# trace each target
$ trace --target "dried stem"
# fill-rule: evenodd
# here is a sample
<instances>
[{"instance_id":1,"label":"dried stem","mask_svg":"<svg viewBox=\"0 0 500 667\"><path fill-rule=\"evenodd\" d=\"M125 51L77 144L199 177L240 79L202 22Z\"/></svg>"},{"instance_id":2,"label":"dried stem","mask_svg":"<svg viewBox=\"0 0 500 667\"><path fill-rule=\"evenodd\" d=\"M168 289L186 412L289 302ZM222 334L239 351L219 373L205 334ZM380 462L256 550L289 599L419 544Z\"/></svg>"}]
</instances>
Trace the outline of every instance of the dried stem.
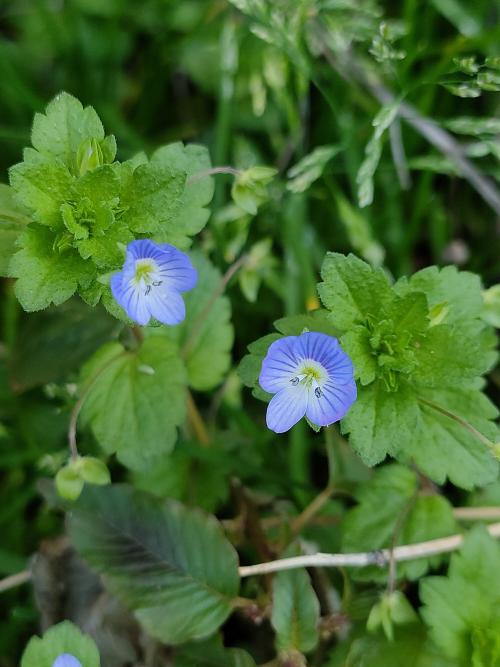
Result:
<instances>
[{"instance_id":1,"label":"dried stem","mask_svg":"<svg viewBox=\"0 0 500 667\"><path fill-rule=\"evenodd\" d=\"M241 577L264 574L279 571L304 567L364 567L370 565L376 565L380 567L386 567L391 561L391 552L395 562L402 562L452 552L459 548L463 541L463 535L459 534L452 536L409 545L398 546L393 549L385 549L376 551L345 554L337 554L319 553L288 558L238 568ZM500 522L487 526L488 531L493 538L500 538Z\"/></svg>"},{"instance_id":2,"label":"dried stem","mask_svg":"<svg viewBox=\"0 0 500 667\"><path fill-rule=\"evenodd\" d=\"M232 175L237 176L241 173L241 171L230 166L221 166L217 167L214 167L205 171L195 174L187 179L186 184L190 185L203 179L213 175L220 174L228 174Z\"/></svg>"},{"instance_id":3,"label":"dried stem","mask_svg":"<svg viewBox=\"0 0 500 667\"><path fill-rule=\"evenodd\" d=\"M333 486L329 485L319 494L314 498L311 502L291 523L291 531L293 536L298 535L302 530L311 520L315 515L325 504L330 498L334 491Z\"/></svg>"},{"instance_id":4,"label":"dried stem","mask_svg":"<svg viewBox=\"0 0 500 667\"><path fill-rule=\"evenodd\" d=\"M31 570L25 570L16 574L8 576L0 581L0 593L4 592L11 589L23 584L27 582L31 579Z\"/></svg>"}]
</instances>

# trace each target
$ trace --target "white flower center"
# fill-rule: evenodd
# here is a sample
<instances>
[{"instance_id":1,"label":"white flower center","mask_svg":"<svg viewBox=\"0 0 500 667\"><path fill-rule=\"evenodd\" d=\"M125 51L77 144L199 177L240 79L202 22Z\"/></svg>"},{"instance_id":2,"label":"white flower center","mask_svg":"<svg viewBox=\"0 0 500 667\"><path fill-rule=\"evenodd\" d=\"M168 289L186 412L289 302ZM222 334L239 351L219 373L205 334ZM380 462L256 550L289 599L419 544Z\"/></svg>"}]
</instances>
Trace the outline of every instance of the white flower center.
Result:
<instances>
[{"instance_id":1,"label":"white flower center","mask_svg":"<svg viewBox=\"0 0 500 667\"><path fill-rule=\"evenodd\" d=\"M290 381L292 385L303 384L308 390L313 390L317 398L322 397L322 386L328 378L328 374L325 368L318 362L312 359L306 359L301 361L297 369L296 375L293 376Z\"/></svg>"},{"instance_id":2,"label":"white flower center","mask_svg":"<svg viewBox=\"0 0 500 667\"><path fill-rule=\"evenodd\" d=\"M137 287L143 291L144 295L148 295L153 287L157 287L161 285L162 281L159 277L159 272L158 267L155 261L149 258L144 258L136 260L135 267L135 271L133 279Z\"/></svg>"}]
</instances>

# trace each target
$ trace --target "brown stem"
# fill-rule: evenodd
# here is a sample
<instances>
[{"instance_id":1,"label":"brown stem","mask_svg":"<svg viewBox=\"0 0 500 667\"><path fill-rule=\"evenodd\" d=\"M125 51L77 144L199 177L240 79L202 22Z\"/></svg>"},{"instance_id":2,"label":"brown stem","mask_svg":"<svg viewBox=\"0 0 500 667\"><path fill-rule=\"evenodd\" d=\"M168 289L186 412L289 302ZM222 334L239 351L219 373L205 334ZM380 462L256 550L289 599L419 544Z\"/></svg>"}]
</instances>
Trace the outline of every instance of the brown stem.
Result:
<instances>
[{"instance_id":1,"label":"brown stem","mask_svg":"<svg viewBox=\"0 0 500 667\"><path fill-rule=\"evenodd\" d=\"M23 584L27 582L31 579L31 574L30 570L25 570L23 571L0 580L0 593L4 592L8 590Z\"/></svg>"},{"instance_id":2,"label":"brown stem","mask_svg":"<svg viewBox=\"0 0 500 667\"><path fill-rule=\"evenodd\" d=\"M321 492L312 501L291 523L291 530L293 537L299 534L302 530L311 520L315 515L326 503L330 498L334 491L333 486L329 485Z\"/></svg>"}]
</instances>

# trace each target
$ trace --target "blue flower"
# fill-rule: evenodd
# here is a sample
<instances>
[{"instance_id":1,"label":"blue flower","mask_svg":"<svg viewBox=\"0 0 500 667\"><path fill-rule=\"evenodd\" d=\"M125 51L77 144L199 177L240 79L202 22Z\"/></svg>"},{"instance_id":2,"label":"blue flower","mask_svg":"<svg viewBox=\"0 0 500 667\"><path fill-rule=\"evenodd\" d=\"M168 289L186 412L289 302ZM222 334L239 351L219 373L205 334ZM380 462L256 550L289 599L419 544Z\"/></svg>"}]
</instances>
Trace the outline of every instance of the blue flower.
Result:
<instances>
[{"instance_id":1,"label":"blue flower","mask_svg":"<svg viewBox=\"0 0 500 667\"><path fill-rule=\"evenodd\" d=\"M58 656L53 663L51 667L82 667L82 663L78 659L72 655L67 653L65 653Z\"/></svg>"},{"instance_id":2,"label":"blue flower","mask_svg":"<svg viewBox=\"0 0 500 667\"><path fill-rule=\"evenodd\" d=\"M351 360L341 348L336 338L318 332L306 332L298 336L290 336L282 338L272 343L263 362L259 380L260 386L267 392L274 394L268 406L266 418L267 426L278 434L288 430L305 416L316 426L326 426L343 418L357 397L357 390L353 375L353 366Z\"/></svg>"},{"instance_id":3,"label":"blue flower","mask_svg":"<svg viewBox=\"0 0 500 667\"><path fill-rule=\"evenodd\" d=\"M123 269L111 278L111 290L114 297L130 318L142 326L147 325L152 317L164 324L175 325L183 321L185 317L185 304L180 293L194 288L197 281L197 272L186 254L167 244L157 244L150 240L135 240L128 245Z\"/></svg>"}]
</instances>

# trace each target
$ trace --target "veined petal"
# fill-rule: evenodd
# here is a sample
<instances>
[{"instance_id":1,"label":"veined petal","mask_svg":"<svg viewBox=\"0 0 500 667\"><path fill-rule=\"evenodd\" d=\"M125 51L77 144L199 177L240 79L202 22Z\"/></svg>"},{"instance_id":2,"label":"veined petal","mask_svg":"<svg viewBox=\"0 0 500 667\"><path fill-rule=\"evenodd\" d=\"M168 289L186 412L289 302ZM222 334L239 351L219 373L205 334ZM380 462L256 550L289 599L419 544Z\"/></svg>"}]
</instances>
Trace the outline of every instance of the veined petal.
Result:
<instances>
[{"instance_id":1,"label":"veined petal","mask_svg":"<svg viewBox=\"0 0 500 667\"><path fill-rule=\"evenodd\" d=\"M307 407L309 390L303 384L299 384L295 386L290 386L278 392L271 400L267 408L266 421L268 428L277 433L282 433L287 431L293 426L305 415Z\"/></svg>"},{"instance_id":2,"label":"veined petal","mask_svg":"<svg viewBox=\"0 0 500 667\"><path fill-rule=\"evenodd\" d=\"M259 378L259 384L263 390L271 393L275 393L289 386L291 380L295 375L297 371L298 361L294 352L294 343L297 337L284 337L272 343L262 364L261 372Z\"/></svg>"},{"instance_id":3,"label":"veined petal","mask_svg":"<svg viewBox=\"0 0 500 667\"><path fill-rule=\"evenodd\" d=\"M338 384L333 381L328 381L316 392L312 391L309 396L306 414L309 420L314 424L318 426L326 426L342 419L356 399L357 395L357 390L355 381L351 377L351 381L346 384Z\"/></svg>"},{"instance_id":4,"label":"veined petal","mask_svg":"<svg viewBox=\"0 0 500 667\"><path fill-rule=\"evenodd\" d=\"M145 298L148 310L155 319L164 324L170 325L174 325L178 324L184 320L186 314L184 301L180 295L174 291L161 290L157 288L153 288Z\"/></svg>"},{"instance_id":5,"label":"veined petal","mask_svg":"<svg viewBox=\"0 0 500 667\"><path fill-rule=\"evenodd\" d=\"M159 268L159 274L168 289L174 289L180 291L187 291L192 289L197 285L198 275L197 270L194 268L188 255L168 244L161 244L157 247L161 249L159 256L153 256Z\"/></svg>"},{"instance_id":6,"label":"veined petal","mask_svg":"<svg viewBox=\"0 0 500 667\"><path fill-rule=\"evenodd\" d=\"M317 332L305 332L298 337L295 349L297 354L304 358L310 358L320 363L325 369L330 377L334 379L337 384L345 384L351 382L353 375L353 366L351 360L342 349L337 339L329 335Z\"/></svg>"}]
</instances>

